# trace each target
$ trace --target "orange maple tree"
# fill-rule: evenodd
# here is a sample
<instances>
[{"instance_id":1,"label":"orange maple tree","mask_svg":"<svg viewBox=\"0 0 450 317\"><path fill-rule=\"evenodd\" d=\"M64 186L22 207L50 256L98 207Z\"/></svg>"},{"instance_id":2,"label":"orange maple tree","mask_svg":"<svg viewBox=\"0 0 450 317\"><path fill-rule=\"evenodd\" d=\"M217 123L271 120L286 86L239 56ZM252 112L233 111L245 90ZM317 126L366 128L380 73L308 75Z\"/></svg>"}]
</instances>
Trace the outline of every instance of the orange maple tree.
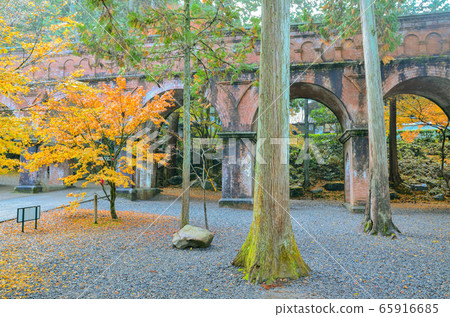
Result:
<instances>
[{"instance_id":1,"label":"orange maple tree","mask_svg":"<svg viewBox=\"0 0 450 317\"><path fill-rule=\"evenodd\" d=\"M135 158L136 146L140 140L136 137L145 125L150 122L159 126L164 120L160 113L171 105L172 99L171 91L156 97L150 102L143 104L144 91L140 86L132 91L127 91L126 80L121 77L117 78L115 87L103 84L98 88L91 87L86 84L76 80L72 77L56 86L56 90L64 95L64 98L51 98L33 111L30 119L34 128L34 135L40 144L39 152L32 154L24 154L27 161L25 168L31 171L35 171L44 166L68 161L73 174L62 178L66 185L72 185L80 179L84 179L83 187L90 183L101 185L110 203L111 218L118 219L115 204L118 186L126 187L133 184L131 176L134 172L134 168L145 168L144 161L151 160L164 162L165 154L154 154L141 151L145 154ZM146 144L141 146L147 149L151 144ZM106 186L109 186L109 194L107 194Z\"/></svg>"}]
</instances>

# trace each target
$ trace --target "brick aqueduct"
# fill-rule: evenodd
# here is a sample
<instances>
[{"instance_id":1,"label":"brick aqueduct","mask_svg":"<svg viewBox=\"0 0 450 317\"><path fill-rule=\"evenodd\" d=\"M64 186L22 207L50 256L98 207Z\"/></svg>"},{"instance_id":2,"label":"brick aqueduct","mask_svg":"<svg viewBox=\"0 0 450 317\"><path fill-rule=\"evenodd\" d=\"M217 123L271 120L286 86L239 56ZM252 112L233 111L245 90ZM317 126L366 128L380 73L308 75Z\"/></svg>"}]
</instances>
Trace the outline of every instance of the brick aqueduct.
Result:
<instances>
[{"instance_id":1,"label":"brick aqueduct","mask_svg":"<svg viewBox=\"0 0 450 317\"><path fill-rule=\"evenodd\" d=\"M344 146L345 182L345 201L350 210L357 210L364 206L368 191L368 146L367 113L362 45L362 38L358 35L351 39L339 40L329 47L313 34L300 32L295 27L291 30L291 81L290 98L306 98L318 101L330 108L339 120L344 132L340 138ZM450 13L439 13L404 17L400 19L403 42L393 54L395 61L382 66L383 96L388 97L398 94L415 94L433 100L450 116ZM247 141L256 135L253 120L257 117L258 103L258 88L254 86L255 72L241 74L239 81L231 83L226 81L215 83L209 90L209 98L221 119L224 138L232 141L226 142L223 157L223 196L220 205L243 205L252 203L254 160ZM35 74L36 83L31 94L27 98L28 103L33 102L40 91L59 78L66 76L76 69L85 68L85 80L94 83L112 81L117 73L115 66L109 62L95 67L93 56L59 56L40 72ZM63 185L57 179L69 172L67 165L53 167L33 173L25 172L21 174L19 190L37 191L44 185L49 189ZM180 104L183 87L181 80L167 80L159 86L148 82L139 74L128 74L127 85L132 89L138 85L147 89L146 102L164 91L174 90ZM150 166L145 170L137 170L135 177L135 188L122 189L132 197L145 198L150 197L156 182L155 168ZM248 58L250 63L259 63L259 46ZM20 108L11 101L0 95L0 102L10 108ZM176 108L167 110L167 116ZM230 157L235 150L235 159Z\"/></svg>"}]
</instances>

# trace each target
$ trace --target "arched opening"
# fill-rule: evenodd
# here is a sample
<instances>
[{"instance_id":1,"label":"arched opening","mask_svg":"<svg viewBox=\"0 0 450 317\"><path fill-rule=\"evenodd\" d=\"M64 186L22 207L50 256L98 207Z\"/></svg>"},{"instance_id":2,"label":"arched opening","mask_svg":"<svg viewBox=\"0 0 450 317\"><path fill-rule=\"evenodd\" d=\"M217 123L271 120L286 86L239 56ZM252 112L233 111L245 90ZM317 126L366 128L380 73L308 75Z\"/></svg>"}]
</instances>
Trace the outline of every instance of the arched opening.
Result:
<instances>
[{"instance_id":1,"label":"arched opening","mask_svg":"<svg viewBox=\"0 0 450 317\"><path fill-rule=\"evenodd\" d=\"M396 84L385 93L385 114L387 130L389 151L389 175L392 187L397 193L392 197L404 201L415 201L419 195L425 200L445 200L449 192L450 178L450 173L447 168L449 161L447 157L450 152L448 127L450 110L450 80L446 78L429 76L422 76L408 79Z\"/></svg>"},{"instance_id":2,"label":"arched opening","mask_svg":"<svg viewBox=\"0 0 450 317\"><path fill-rule=\"evenodd\" d=\"M165 179L173 177L177 175L176 167L177 159L178 144L177 140L182 133L179 129L179 110L183 104L183 88L171 83L169 87L174 89L157 87L148 91L144 99L143 104L152 102L156 96L160 96L169 91L172 92L174 101L171 107L167 108L161 115L167 121L158 126L150 122L143 128L142 139L146 138L151 145L149 150L154 153L166 153L168 157L166 166L153 162L152 159L141 162L142 168L135 167L134 180L138 199L149 199L159 192L159 188L166 183Z\"/></svg>"},{"instance_id":3,"label":"arched opening","mask_svg":"<svg viewBox=\"0 0 450 317\"><path fill-rule=\"evenodd\" d=\"M347 129L351 128L351 119L343 103L332 92L321 86L305 83L296 83L291 86L290 96L291 100L290 109L291 144L290 149L290 176L291 198L300 198L309 191L316 196L330 195L344 199L344 182L349 182L345 177L345 167L343 157L343 145L339 140L339 136Z\"/></svg>"},{"instance_id":4,"label":"arched opening","mask_svg":"<svg viewBox=\"0 0 450 317\"><path fill-rule=\"evenodd\" d=\"M338 120L344 132L347 129L351 128L351 119L349 114L345 106L341 100L332 92L324 87L315 84L305 83L293 83L290 88L290 98L291 100L300 98L313 100L325 106L332 111Z\"/></svg>"},{"instance_id":5,"label":"arched opening","mask_svg":"<svg viewBox=\"0 0 450 317\"><path fill-rule=\"evenodd\" d=\"M150 102L156 94L160 95L168 91L172 91L174 99L173 106L165 110L162 114L166 121L158 127L149 125L147 134L151 134L154 145L154 151L160 153L165 153L168 157L166 165L158 164L149 164L145 170L140 171L136 171L136 183L138 187L148 187L161 189L168 187L180 187L182 182L183 134L183 116L182 112L183 100L183 88L176 88L174 89L158 90L153 97L148 95L144 102ZM221 160L214 153L207 152L206 157L200 153L213 143L217 143L218 138L218 134L221 130L221 121L219 115L214 107L209 104L203 107L192 104L191 109L191 128L192 150L191 181L197 180L191 187L201 187L206 186L207 190L217 190L221 188L222 179L221 176L222 171ZM209 172L205 174L201 173L204 170ZM150 182L146 180L150 178Z\"/></svg>"},{"instance_id":6,"label":"arched opening","mask_svg":"<svg viewBox=\"0 0 450 317\"><path fill-rule=\"evenodd\" d=\"M441 77L427 76L417 77L402 81L389 89L385 94L385 98L393 97L397 95L408 94L417 95L429 99L442 108L447 115L450 115L450 79Z\"/></svg>"}]
</instances>

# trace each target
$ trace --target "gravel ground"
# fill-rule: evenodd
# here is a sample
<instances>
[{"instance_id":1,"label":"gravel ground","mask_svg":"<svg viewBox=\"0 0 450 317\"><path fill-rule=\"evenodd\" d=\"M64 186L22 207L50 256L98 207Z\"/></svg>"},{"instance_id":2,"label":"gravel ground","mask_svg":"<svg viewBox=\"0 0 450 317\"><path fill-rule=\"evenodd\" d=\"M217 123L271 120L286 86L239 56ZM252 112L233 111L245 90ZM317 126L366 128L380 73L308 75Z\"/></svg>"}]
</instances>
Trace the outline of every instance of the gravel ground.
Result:
<instances>
[{"instance_id":1,"label":"gravel ground","mask_svg":"<svg viewBox=\"0 0 450 317\"><path fill-rule=\"evenodd\" d=\"M33 262L39 272L45 271L42 291L28 293L25 289L19 296L38 298L273 298L448 298L450 286L449 282L450 210L445 208L424 210L393 208L394 221L403 233L397 240L363 234L360 228L361 214L351 214L337 202L311 201L291 201L291 210L295 237L304 260L312 268L312 275L267 291L258 285L249 285L242 277L243 273L230 264L245 239L251 224L252 212L248 210L218 208L216 202L208 202L209 227L216 235L209 249L177 250L171 247L171 233L176 230L176 218L169 224L164 234L151 227L130 228L94 239L82 236L65 235L50 247L40 241L42 246ZM157 200L132 202L122 199L118 200L118 210L130 210L178 217L181 209L180 201L173 202L173 197L160 195ZM191 207L191 219L194 224L202 225L202 201L193 201ZM108 205L103 200L99 207L107 209ZM4 240L0 250L5 249L8 243ZM31 241L29 246L21 246L26 249L35 247ZM148 233L153 238L147 239ZM58 256L63 252L65 257Z\"/></svg>"}]
</instances>

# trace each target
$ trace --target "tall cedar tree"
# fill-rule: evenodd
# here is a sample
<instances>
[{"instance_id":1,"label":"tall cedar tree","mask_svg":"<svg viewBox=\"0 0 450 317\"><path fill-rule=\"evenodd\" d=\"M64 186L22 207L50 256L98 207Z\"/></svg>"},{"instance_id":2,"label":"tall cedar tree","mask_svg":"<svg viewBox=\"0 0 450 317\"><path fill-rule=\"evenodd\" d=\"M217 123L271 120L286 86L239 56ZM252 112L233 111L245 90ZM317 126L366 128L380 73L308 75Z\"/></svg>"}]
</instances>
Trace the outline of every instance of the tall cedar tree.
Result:
<instances>
[{"instance_id":1,"label":"tall cedar tree","mask_svg":"<svg viewBox=\"0 0 450 317\"><path fill-rule=\"evenodd\" d=\"M366 88L368 111L369 145L369 196L366 208L364 222L364 230L373 234L392 235L399 231L392 221L392 216L390 202L386 137L384 118L384 107L381 83L381 74L379 53L375 17L375 11L369 0L361 0L360 5L364 54L364 60L366 79Z\"/></svg>"},{"instance_id":2,"label":"tall cedar tree","mask_svg":"<svg viewBox=\"0 0 450 317\"><path fill-rule=\"evenodd\" d=\"M258 127L258 138L269 140L276 138L286 141L274 146L268 141L263 143L260 152L266 164L260 163L257 156L253 216L253 221L247 239L233 262L235 266L243 267L247 278L249 282L272 284L278 279L283 278L295 279L308 275L310 270L301 257L293 233L291 219L289 211L289 170L288 159L289 117L289 74L290 48L289 0L263 0L262 33L260 72L260 93Z\"/></svg>"}]
</instances>

